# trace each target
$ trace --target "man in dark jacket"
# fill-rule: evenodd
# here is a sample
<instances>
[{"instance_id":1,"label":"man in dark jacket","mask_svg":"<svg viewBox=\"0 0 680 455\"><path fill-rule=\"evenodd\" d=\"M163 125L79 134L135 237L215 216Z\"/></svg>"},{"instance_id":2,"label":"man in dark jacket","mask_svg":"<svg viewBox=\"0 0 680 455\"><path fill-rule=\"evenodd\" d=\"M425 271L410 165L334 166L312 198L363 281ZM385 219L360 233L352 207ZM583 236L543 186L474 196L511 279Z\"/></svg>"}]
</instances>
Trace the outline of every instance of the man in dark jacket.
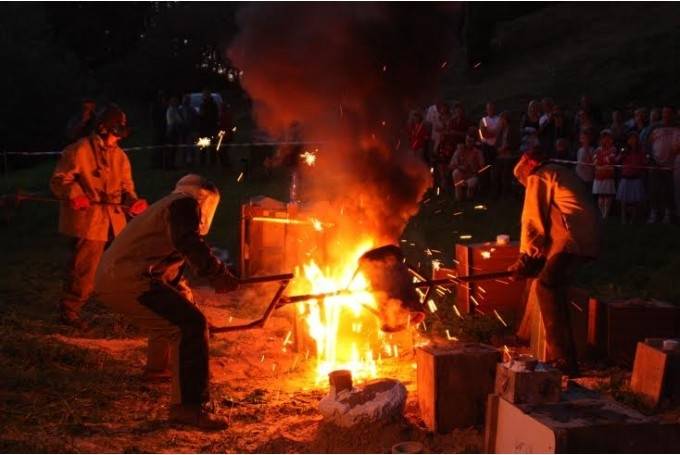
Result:
<instances>
[{"instance_id":1,"label":"man in dark jacket","mask_svg":"<svg viewBox=\"0 0 680 455\"><path fill-rule=\"evenodd\" d=\"M236 289L239 282L213 254L204 239L210 227L220 197L216 186L199 176L190 174L179 180L173 193L151 205L144 214L134 219L105 252L96 274L95 291L98 299L110 308L131 318L135 324L149 333L147 373L160 375L171 366L172 390L170 420L208 430L222 429L227 426L224 420L208 412L205 407L209 399L209 369L208 324L204 315L194 302L190 288L182 272L187 264L200 276L207 278L216 291L224 292Z\"/></svg>"}]
</instances>

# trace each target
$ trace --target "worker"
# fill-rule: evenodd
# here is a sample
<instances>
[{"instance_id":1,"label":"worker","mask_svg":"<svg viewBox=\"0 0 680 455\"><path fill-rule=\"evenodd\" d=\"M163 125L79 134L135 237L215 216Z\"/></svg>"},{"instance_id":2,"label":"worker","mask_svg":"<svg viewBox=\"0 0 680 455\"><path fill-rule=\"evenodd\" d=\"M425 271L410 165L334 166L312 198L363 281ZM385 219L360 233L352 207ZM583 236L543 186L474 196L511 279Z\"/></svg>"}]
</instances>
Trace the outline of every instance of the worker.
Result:
<instances>
[{"instance_id":1,"label":"worker","mask_svg":"<svg viewBox=\"0 0 680 455\"><path fill-rule=\"evenodd\" d=\"M110 105L97 116L94 131L66 147L57 164L50 181L51 190L57 198L62 200L59 218L59 232L70 238L71 253L63 295L59 304L62 322L83 331L87 330L87 325L79 313L92 292L95 272L106 243L126 226L126 212L132 217L144 211L147 206L146 200L137 198L128 157L117 144L129 134L125 113L115 105Z\"/></svg>"},{"instance_id":2,"label":"worker","mask_svg":"<svg viewBox=\"0 0 680 455\"><path fill-rule=\"evenodd\" d=\"M197 275L206 278L218 293L237 289L238 279L230 273L225 265L213 255L204 237L209 231L220 197L216 186L198 175L189 174L178 181L174 192L153 204L141 215L132 220L106 251L96 274L95 290L98 300L113 310L129 317L135 325L149 333L147 373L156 373L159 377L171 367L172 395L170 413L171 421L208 430L226 429L226 421L205 409L209 399L209 368L208 323L205 316L194 302L191 290L182 272L187 264Z\"/></svg>"},{"instance_id":3,"label":"worker","mask_svg":"<svg viewBox=\"0 0 680 455\"><path fill-rule=\"evenodd\" d=\"M529 318L542 317L545 328L547 346L556 366L568 375L576 375L578 371L574 344L569 318L567 293L576 271L581 264L598 256L600 249L601 235L600 218L591 197L573 171L560 165L548 162L540 146L534 146L522 156L514 169L514 175L526 189L521 219L520 258L510 268L517 278L537 278L531 283L525 317L519 335L526 335L526 327L530 327Z\"/></svg>"}]
</instances>

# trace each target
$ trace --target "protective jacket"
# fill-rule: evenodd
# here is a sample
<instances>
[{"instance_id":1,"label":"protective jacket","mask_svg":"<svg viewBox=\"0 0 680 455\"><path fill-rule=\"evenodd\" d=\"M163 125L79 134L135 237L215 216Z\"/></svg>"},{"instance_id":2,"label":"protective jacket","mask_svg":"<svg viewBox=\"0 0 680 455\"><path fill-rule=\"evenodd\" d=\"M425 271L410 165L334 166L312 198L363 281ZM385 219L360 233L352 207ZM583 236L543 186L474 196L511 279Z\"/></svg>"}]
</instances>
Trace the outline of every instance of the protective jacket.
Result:
<instances>
[{"instance_id":1,"label":"protective jacket","mask_svg":"<svg viewBox=\"0 0 680 455\"><path fill-rule=\"evenodd\" d=\"M520 253L525 253L532 257L540 257L549 258L560 252L568 252L579 256L593 258L597 257L600 251L601 233L600 217L591 197L572 170L556 164L543 164L526 177L526 189L521 221Z\"/></svg>"},{"instance_id":2,"label":"protective jacket","mask_svg":"<svg viewBox=\"0 0 680 455\"><path fill-rule=\"evenodd\" d=\"M95 290L96 294L107 293L143 293L150 289L154 281L162 282L177 289L190 299L190 290L183 277L183 270L186 263L198 274L212 281L227 278L233 278L222 263L211 252L201 233L202 215L200 202L190 195L182 192L174 192L153 204L142 214L134 218L115 240L103 255L95 279Z\"/></svg>"},{"instance_id":3,"label":"protective jacket","mask_svg":"<svg viewBox=\"0 0 680 455\"><path fill-rule=\"evenodd\" d=\"M50 181L50 188L56 197L64 200L60 207L59 230L64 235L98 241L108 241L110 229L115 236L126 226L126 216L122 207L114 205L96 204L100 202L132 204L137 198L131 173L131 168L127 155L118 146L106 148L98 135L92 134L68 146L64 151L55 169ZM72 209L68 201L77 196L86 196L93 203L88 209L78 210Z\"/></svg>"}]
</instances>

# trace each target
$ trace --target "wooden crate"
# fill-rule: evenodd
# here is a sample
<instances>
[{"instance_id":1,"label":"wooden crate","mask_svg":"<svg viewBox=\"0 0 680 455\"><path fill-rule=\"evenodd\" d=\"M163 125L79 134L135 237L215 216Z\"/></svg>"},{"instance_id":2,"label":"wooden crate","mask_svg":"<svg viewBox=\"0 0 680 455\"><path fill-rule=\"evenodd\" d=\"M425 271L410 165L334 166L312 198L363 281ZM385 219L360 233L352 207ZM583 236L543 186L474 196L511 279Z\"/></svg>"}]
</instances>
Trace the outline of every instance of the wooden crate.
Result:
<instances>
[{"instance_id":1,"label":"wooden crate","mask_svg":"<svg viewBox=\"0 0 680 455\"><path fill-rule=\"evenodd\" d=\"M631 389L642 396L647 405L655 407L662 403L675 404L680 404L680 350L666 351L662 349L663 338L654 338L645 340L645 342L638 342L636 352L632 376L630 385Z\"/></svg>"},{"instance_id":2,"label":"wooden crate","mask_svg":"<svg viewBox=\"0 0 680 455\"><path fill-rule=\"evenodd\" d=\"M524 307L524 298L525 280L515 281L503 279L464 284L459 285L456 289L456 304L461 312L470 313L476 310L486 314L492 314L495 309L507 320L517 321L521 318ZM456 244L455 248L456 266L457 275L473 275L500 271L504 271L517 260L519 253L519 242L512 242L507 245L500 245L490 242L485 243L465 244Z\"/></svg>"},{"instance_id":3,"label":"wooden crate","mask_svg":"<svg viewBox=\"0 0 680 455\"><path fill-rule=\"evenodd\" d=\"M416 353L417 371L417 391L421 417L430 431L445 433L455 428L468 427L483 422L486 398L494 389L496 365L501 359L501 353L491 346L475 343L452 342L454 343L430 345L418 348Z\"/></svg>"},{"instance_id":4,"label":"wooden crate","mask_svg":"<svg viewBox=\"0 0 680 455\"><path fill-rule=\"evenodd\" d=\"M673 453L680 447L680 423L661 423L636 411L611 400L601 399L571 399L566 395L564 402L536 405L514 404L492 393L488 398L484 439L484 453Z\"/></svg>"},{"instance_id":5,"label":"wooden crate","mask_svg":"<svg viewBox=\"0 0 680 455\"><path fill-rule=\"evenodd\" d=\"M266 197L256 197L241 207L240 240L240 266L242 277L270 274L288 273L309 259L304 256L307 251L314 249L316 254L323 255L325 248L324 232L315 231L311 224L285 224L285 220L302 221L308 221L313 214L306 212L298 206L289 204Z\"/></svg>"},{"instance_id":6,"label":"wooden crate","mask_svg":"<svg viewBox=\"0 0 680 455\"><path fill-rule=\"evenodd\" d=\"M606 356L613 364L630 367L633 363L637 343L643 341L647 338L672 338L680 335L680 307L662 301L636 299L612 301L605 301L592 298L589 305L589 318L588 343L601 354Z\"/></svg>"}]
</instances>

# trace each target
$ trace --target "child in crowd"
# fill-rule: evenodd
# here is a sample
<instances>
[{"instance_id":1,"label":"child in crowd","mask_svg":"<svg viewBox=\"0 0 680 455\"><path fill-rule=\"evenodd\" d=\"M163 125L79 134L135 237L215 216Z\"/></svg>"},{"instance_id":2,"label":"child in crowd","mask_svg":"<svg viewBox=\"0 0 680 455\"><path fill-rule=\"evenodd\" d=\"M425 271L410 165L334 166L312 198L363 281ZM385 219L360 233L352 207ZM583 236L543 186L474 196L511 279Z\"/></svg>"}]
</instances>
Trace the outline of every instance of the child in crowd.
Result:
<instances>
[{"instance_id":1,"label":"child in crowd","mask_svg":"<svg viewBox=\"0 0 680 455\"><path fill-rule=\"evenodd\" d=\"M598 195L598 205L604 220L608 217L613 198L616 193L615 177L613 165L616 158L616 151L610 129L604 129L600 134L600 145L595 151L593 160L595 165L595 174L593 184L593 194Z\"/></svg>"},{"instance_id":2,"label":"child in crowd","mask_svg":"<svg viewBox=\"0 0 680 455\"><path fill-rule=\"evenodd\" d=\"M618 155L616 161L623 165L621 176L616 198L620 202L621 208L621 220L623 224L634 222L637 217L639 207L645 198L645 193L643 181L644 171L642 168L646 163L645 155L640 144L637 132L632 131L627 134L626 144L623 148L623 151Z\"/></svg>"},{"instance_id":3,"label":"child in crowd","mask_svg":"<svg viewBox=\"0 0 680 455\"><path fill-rule=\"evenodd\" d=\"M465 189L468 198L472 198L478 185L478 173L484 165L484 158L480 149L476 147L476 132L473 128L466 136L465 144L459 144L449 164L449 168L452 172L452 176L454 184L456 200L461 202L465 196Z\"/></svg>"},{"instance_id":4,"label":"child in crowd","mask_svg":"<svg viewBox=\"0 0 680 455\"><path fill-rule=\"evenodd\" d=\"M576 166L575 171L578 176L586 185L588 189L592 189L594 177L594 173L593 160L594 150L592 146L592 129L584 129L580 131L579 139L580 147L577 152L577 160L578 164Z\"/></svg>"},{"instance_id":5,"label":"child in crowd","mask_svg":"<svg viewBox=\"0 0 680 455\"><path fill-rule=\"evenodd\" d=\"M612 122L610 128L609 128L612 133L612 137L616 146L618 147L623 145L626 140L626 125L625 125L622 113L619 109L612 112Z\"/></svg>"}]
</instances>

